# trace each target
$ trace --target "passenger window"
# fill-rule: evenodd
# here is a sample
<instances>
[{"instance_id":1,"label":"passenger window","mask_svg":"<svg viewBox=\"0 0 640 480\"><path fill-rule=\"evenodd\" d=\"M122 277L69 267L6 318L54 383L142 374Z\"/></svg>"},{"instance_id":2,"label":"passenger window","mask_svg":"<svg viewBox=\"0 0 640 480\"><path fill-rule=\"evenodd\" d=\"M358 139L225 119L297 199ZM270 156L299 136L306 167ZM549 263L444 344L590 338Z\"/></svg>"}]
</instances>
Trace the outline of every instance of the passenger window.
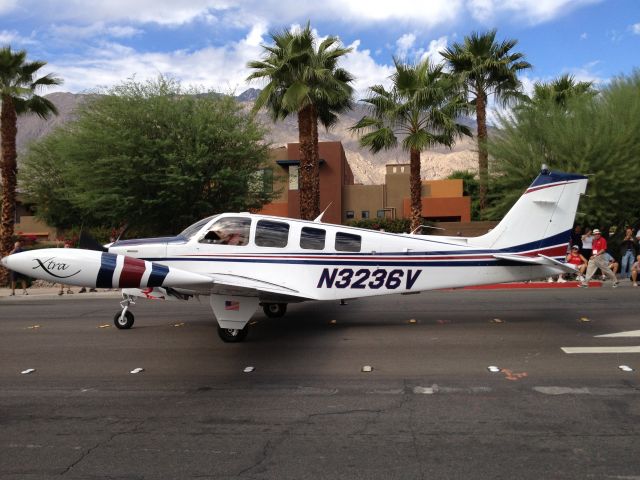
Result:
<instances>
[{"instance_id":1,"label":"passenger window","mask_svg":"<svg viewBox=\"0 0 640 480\"><path fill-rule=\"evenodd\" d=\"M336 233L335 248L337 251L358 252L361 250L361 236L340 232Z\"/></svg>"},{"instance_id":2,"label":"passenger window","mask_svg":"<svg viewBox=\"0 0 640 480\"><path fill-rule=\"evenodd\" d=\"M283 248L288 244L289 224L282 222L278 222L267 220L261 220L257 222L255 240L256 246Z\"/></svg>"},{"instance_id":3,"label":"passenger window","mask_svg":"<svg viewBox=\"0 0 640 480\"><path fill-rule=\"evenodd\" d=\"M249 238L251 222L250 218L234 217L226 217L215 222L210 228L203 238L198 241L201 243L223 245L229 245L242 246L247 245Z\"/></svg>"},{"instance_id":4,"label":"passenger window","mask_svg":"<svg viewBox=\"0 0 640 480\"><path fill-rule=\"evenodd\" d=\"M313 228L309 227L303 227L301 232L300 243L300 247L304 249L308 249L323 250L325 246L326 231L322 229Z\"/></svg>"}]
</instances>

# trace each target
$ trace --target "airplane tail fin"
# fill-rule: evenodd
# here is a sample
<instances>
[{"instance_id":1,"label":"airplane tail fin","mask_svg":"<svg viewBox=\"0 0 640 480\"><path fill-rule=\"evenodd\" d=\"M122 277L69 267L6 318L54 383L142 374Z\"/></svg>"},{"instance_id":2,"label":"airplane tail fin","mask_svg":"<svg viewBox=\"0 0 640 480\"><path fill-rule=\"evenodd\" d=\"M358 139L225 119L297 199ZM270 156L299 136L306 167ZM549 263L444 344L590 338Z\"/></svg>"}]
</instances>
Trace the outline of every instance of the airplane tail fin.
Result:
<instances>
[{"instance_id":1,"label":"airplane tail fin","mask_svg":"<svg viewBox=\"0 0 640 480\"><path fill-rule=\"evenodd\" d=\"M494 229L482 236L468 239L468 244L479 248L534 255L542 254L551 257L564 257L573 226L580 197L586 191L587 177L581 175L550 171L543 167L542 171L502 220Z\"/></svg>"}]
</instances>

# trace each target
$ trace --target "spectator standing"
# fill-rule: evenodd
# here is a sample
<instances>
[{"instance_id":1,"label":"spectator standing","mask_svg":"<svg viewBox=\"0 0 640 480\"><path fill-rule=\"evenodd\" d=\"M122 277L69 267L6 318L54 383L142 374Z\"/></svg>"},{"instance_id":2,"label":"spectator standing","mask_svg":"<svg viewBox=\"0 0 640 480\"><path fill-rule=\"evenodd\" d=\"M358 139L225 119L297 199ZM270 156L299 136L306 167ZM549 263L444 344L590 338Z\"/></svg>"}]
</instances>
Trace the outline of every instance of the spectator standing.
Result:
<instances>
[{"instance_id":1,"label":"spectator standing","mask_svg":"<svg viewBox=\"0 0 640 480\"><path fill-rule=\"evenodd\" d=\"M26 283L26 278L21 274L17 272L10 271L10 280L11 284L12 292L9 296L15 296L15 291L16 284L19 280L23 289L23 295L28 295ZM9 254L19 253L23 251L21 241L16 241L12 250Z\"/></svg>"},{"instance_id":2,"label":"spectator standing","mask_svg":"<svg viewBox=\"0 0 640 480\"><path fill-rule=\"evenodd\" d=\"M585 228L585 232L582 236L582 247L581 252L584 257L589 260L592 254L593 242L594 237L591 228Z\"/></svg>"},{"instance_id":3,"label":"spectator standing","mask_svg":"<svg viewBox=\"0 0 640 480\"><path fill-rule=\"evenodd\" d=\"M621 259L620 266L621 267L620 272L622 277L626 278L630 275L631 267L638 252L638 242L636 238L633 234L633 230L631 227L627 227L625 231L625 236L621 243L620 248Z\"/></svg>"},{"instance_id":4,"label":"spectator standing","mask_svg":"<svg viewBox=\"0 0 640 480\"><path fill-rule=\"evenodd\" d=\"M610 278L613 283L612 287L616 288L618 284L616 276L609 267L609 263L606 255L607 245L607 241L602 237L599 229L594 229L593 232L592 255L589 259L585 280L578 285L581 287L588 287L588 283L595 273L595 271L599 268L603 274Z\"/></svg>"}]
</instances>

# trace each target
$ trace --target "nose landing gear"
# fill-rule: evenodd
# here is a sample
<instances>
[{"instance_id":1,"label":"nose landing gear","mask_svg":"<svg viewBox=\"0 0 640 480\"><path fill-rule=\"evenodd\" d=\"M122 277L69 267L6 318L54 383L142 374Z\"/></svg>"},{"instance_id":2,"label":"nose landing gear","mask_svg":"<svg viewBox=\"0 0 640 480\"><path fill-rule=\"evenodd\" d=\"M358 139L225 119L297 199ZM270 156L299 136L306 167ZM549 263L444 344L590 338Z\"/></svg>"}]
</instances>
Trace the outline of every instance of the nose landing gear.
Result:
<instances>
[{"instance_id":1,"label":"nose landing gear","mask_svg":"<svg viewBox=\"0 0 640 480\"><path fill-rule=\"evenodd\" d=\"M129 329L133 326L135 317L131 311L129 311L129 306L135 304L132 296L124 295L123 300L120 304L122 308L121 312L116 313L114 317L114 322L115 326L119 329Z\"/></svg>"}]
</instances>

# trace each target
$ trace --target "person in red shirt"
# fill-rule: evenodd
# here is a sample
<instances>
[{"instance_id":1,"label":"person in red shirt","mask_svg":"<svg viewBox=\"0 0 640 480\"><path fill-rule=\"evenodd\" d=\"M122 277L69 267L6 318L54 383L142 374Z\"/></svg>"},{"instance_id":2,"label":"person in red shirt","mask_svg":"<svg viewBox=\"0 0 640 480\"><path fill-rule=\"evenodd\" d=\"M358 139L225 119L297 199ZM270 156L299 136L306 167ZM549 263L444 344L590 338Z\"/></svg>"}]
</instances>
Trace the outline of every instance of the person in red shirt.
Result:
<instances>
[{"instance_id":1,"label":"person in red shirt","mask_svg":"<svg viewBox=\"0 0 640 480\"><path fill-rule=\"evenodd\" d=\"M585 280L578 285L581 287L588 287L588 283L595 273L596 269L600 269L602 273L611 279L613 283L612 286L614 288L618 286L617 278L610 268L605 254L607 249L607 244L606 239L602 238L601 233L599 229L594 229L593 232L594 239L592 249L592 255L588 263Z\"/></svg>"}]
</instances>

